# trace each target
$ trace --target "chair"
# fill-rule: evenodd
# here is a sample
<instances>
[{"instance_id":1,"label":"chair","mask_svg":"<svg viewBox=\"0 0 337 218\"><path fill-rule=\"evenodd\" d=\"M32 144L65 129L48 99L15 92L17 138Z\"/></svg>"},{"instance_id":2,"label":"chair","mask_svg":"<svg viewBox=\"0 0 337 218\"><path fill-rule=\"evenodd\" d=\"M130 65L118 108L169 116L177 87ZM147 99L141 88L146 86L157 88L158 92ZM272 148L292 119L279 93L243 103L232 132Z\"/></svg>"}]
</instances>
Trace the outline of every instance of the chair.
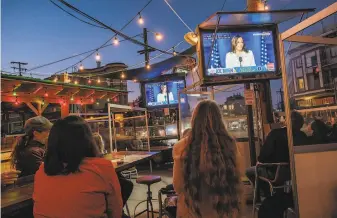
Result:
<instances>
[{"instance_id":1,"label":"chair","mask_svg":"<svg viewBox=\"0 0 337 218\"><path fill-rule=\"evenodd\" d=\"M151 185L157 183L161 181L161 177L159 176L147 175L149 176L143 176L137 179L136 182L139 184L147 185L148 187L147 195L147 199L140 202L136 205L134 212L134 218L138 217L139 216L145 212L147 212L147 218L150 218L150 213L151 211L152 218L154 218L154 213L159 213L155 211L153 211L153 206L152 202L153 198L152 199ZM135 215L137 207L144 202L148 203L147 204L147 208L141 212Z\"/></svg>"},{"instance_id":2,"label":"chair","mask_svg":"<svg viewBox=\"0 0 337 218\"><path fill-rule=\"evenodd\" d=\"M258 184L260 180L264 181L264 182L268 183L270 190L271 195L273 195L276 188L277 189L282 189L289 188L291 187L291 183L285 183L290 180L291 180L291 176L289 167L289 163L259 163L256 165L255 172L255 185L254 189L253 206L253 217L255 217L255 213L256 209L258 210L260 205L256 205L257 196L259 191L258 188ZM266 171L268 167L269 168L275 168L276 166L276 169L275 174L273 178L267 178L266 175L259 175L260 169L265 168Z\"/></svg>"},{"instance_id":3,"label":"chair","mask_svg":"<svg viewBox=\"0 0 337 218\"><path fill-rule=\"evenodd\" d=\"M163 195L166 195L168 197L175 196L176 196L176 194L174 190L172 185L167 185L167 186L159 190L158 194L159 208L159 218L163 218L161 217L165 216L169 218L174 218L176 217L172 215L174 214L169 213L171 212L167 210L167 205L168 207L166 200L167 198L164 200L164 204L162 200Z\"/></svg>"}]
</instances>

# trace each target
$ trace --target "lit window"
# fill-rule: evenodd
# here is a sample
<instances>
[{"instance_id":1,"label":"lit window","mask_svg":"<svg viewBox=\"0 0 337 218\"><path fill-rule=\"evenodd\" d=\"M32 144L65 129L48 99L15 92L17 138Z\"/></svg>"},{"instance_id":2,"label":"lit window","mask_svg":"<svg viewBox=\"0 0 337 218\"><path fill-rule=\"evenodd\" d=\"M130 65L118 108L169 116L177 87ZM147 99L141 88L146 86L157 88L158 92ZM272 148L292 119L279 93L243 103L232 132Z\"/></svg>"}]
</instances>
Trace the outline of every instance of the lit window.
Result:
<instances>
[{"instance_id":1,"label":"lit window","mask_svg":"<svg viewBox=\"0 0 337 218\"><path fill-rule=\"evenodd\" d=\"M223 109L224 107L224 110L227 110L227 105L224 105Z\"/></svg>"},{"instance_id":2,"label":"lit window","mask_svg":"<svg viewBox=\"0 0 337 218\"><path fill-rule=\"evenodd\" d=\"M305 89L304 88L304 82L303 78L299 78L301 79L298 79L298 88L301 90Z\"/></svg>"}]
</instances>

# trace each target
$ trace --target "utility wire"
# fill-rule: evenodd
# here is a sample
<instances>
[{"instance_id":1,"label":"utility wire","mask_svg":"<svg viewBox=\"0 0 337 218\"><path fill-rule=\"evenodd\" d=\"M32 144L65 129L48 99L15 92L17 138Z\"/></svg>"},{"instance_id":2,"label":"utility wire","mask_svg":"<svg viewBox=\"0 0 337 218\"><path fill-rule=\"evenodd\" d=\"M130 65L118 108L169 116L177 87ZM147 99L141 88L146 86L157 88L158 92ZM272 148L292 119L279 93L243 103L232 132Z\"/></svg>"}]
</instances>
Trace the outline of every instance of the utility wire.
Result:
<instances>
[{"instance_id":1,"label":"utility wire","mask_svg":"<svg viewBox=\"0 0 337 218\"><path fill-rule=\"evenodd\" d=\"M51 3L63 11L69 15L82 22L95 27L103 29L107 29L106 28L99 26L83 20L80 18L72 14L64 9L60 6L56 4L56 3L51 0L50 1Z\"/></svg>"},{"instance_id":2,"label":"utility wire","mask_svg":"<svg viewBox=\"0 0 337 218\"><path fill-rule=\"evenodd\" d=\"M169 7L172 11L179 19L185 26L190 32L194 32L183 20L179 15L167 1L168 0L164 0L165 2Z\"/></svg>"},{"instance_id":3,"label":"utility wire","mask_svg":"<svg viewBox=\"0 0 337 218\"><path fill-rule=\"evenodd\" d=\"M83 61L92 55L97 51L106 46L106 44L112 40L117 34L115 34L100 46L98 48L94 49L95 51L91 50L94 51L89 55L82 59L78 62L62 70L57 71L55 74L59 73L60 72L64 71L75 66ZM121 29L122 30L123 30L133 21L134 21L135 18L153 1L151 0L149 0L140 11L138 11L136 15L125 24Z\"/></svg>"},{"instance_id":4,"label":"utility wire","mask_svg":"<svg viewBox=\"0 0 337 218\"><path fill-rule=\"evenodd\" d=\"M224 0L223 4L221 8L221 11L223 11L225 5L227 1L228 0Z\"/></svg>"},{"instance_id":5,"label":"utility wire","mask_svg":"<svg viewBox=\"0 0 337 218\"><path fill-rule=\"evenodd\" d=\"M160 49L154 47L149 45L144 44L144 43L132 38L118 30L114 29L100 21L96 19L84 12L75 7L63 0L59 0L60 2L73 10L78 13L90 20L110 30L116 34L126 39L135 44L145 47L147 46L148 48L156 50L160 52L168 54L173 55L173 53L170 53Z\"/></svg>"}]
</instances>

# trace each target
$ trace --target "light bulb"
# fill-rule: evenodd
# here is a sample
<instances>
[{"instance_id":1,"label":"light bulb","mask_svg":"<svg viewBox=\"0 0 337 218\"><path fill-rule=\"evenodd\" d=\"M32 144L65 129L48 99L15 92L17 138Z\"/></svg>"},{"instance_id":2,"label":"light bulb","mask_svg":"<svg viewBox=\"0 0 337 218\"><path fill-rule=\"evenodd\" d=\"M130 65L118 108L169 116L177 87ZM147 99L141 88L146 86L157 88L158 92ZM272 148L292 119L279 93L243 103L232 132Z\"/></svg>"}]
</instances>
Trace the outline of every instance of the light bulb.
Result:
<instances>
[{"instance_id":1,"label":"light bulb","mask_svg":"<svg viewBox=\"0 0 337 218\"><path fill-rule=\"evenodd\" d=\"M91 84L92 82L90 78L88 81L88 84Z\"/></svg>"},{"instance_id":2,"label":"light bulb","mask_svg":"<svg viewBox=\"0 0 337 218\"><path fill-rule=\"evenodd\" d=\"M147 64L146 67L148 69L152 68L151 67L150 64Z\"/></svg>"},{"instance_id":3,"label":"light bulb","mask_svg":"<svg viewBox=\"0 0 337 218\"><path fill-rule=\"evenodd\" d=\"M175 51L173 51L173 55L176 56L177 54L177 52Z\"/></svg>"},{"instance_id":4,"label":"light bulb","mask_svg":"<svg viewBox=\"0 0 337 218\"><path fill-rule=\"evenodd\" d=\"M107 98L107 102L110 102L110 98Z\"/></svg>"},{"instance_id":5,"label":"light bulb","mask_svg":"<svg viewBox=\"0 0 337 218\"><path fill-rule=\"evenodd\" d=\"M114 45L118 45L119 43L119 41L117 37L114 37L113 43Z\"/></svg>"},{"instance_id":6,"label":"light bulb","mask_svg":"<svg viewBox=\"0 0 337 218\"><path fill-rule=\"evenodd\" d=\"M49 93L48 95L47 91L45 91L44 96L47 97L48 97Z\"/></svg>"},{"instance_id":7,"label":"light bulb","mask_svg":"<svg viewBox=\"0 0 337 218\"><path fill-rule=\"evenodd\" d=\"M44 105L45 104L44 100L42 100L41 105Z\"/></svg>"},{"instance_id":8,"label":"light bulb","mask_svg":"<svg viewBox=\"0 0 337 218\"><path fill-rule=\"evenodd\" d=\"M137 81L137 79L134 79L133 82L136 83Z\"/></svg>"},{"instance_id":9,"label":"light bulb","mask_svg":"<svg viewBox=\"0 0 337 218\"><path fill-rule=\"evenodd\" d=\"M265 5L264 8L265 10L269 10L269 9L268 5Z\"/></svg>"},{"instance_id":10,"label":"light bulb","mask_svg":"<svg viewBox=\"0 0 337 218\"><path fill-rule=\"evenodd\" d=\"M163 35L159 33L155 33L155 36L158 41L162 40L163 36Z\"/></svg>"},{"instance_id":11,"label":"light bulb","mask_svg":"<svg viewBox=\"0 0 337 218\"><path fill-rule=\"evenodd\" d=\"M81 63L79 67L79 68L81 71L84 70L84 67L82 63Z\"/></svg>"},{"instance_id":12,"label":"light bulb","mask_svg":"<svg viewBox=\"0 0 337 218\"><path fill-rule=\"evenodd\" d=\"M99 105L99 102L97 100L96 104Z\"/></svg>"},{"instance_id":13,"label":"light bulb","mask_svg":"<svg viewBox=\"0 0 337 218\"><path fill-rule=\"evenodd\" d=\"M17 94L14 90L13 92L13 96L17 96Z\"/></svg>"},{"instance_id":14,"label":"light bulb","mask_svg":"<svg viewBox=\"0 0 337 218\"><path fill-rule=\"evenodd\" d=\"M58 79L56 75L53 81L56 82L58 81Z\"/></svg>"},{"instance_id":15,"label":"light bulb","mask_svg":"<svg viewBox=\"0 0 337 218\"><path fill-rule=\"evenodd\" d=\"M78 83L77 79L76 81L75 79L74 84L77 85Z\"/></svg>"},{"instance_id":16,"label":"light bulb","mask_svg":"<svg viewBox=\"0 0 337 218\"><path fill-rule=\"evenodd\" d=\"M94 100L95 99L91 98L91 102L94 102Z\"/></svg>"},{"instance_id":17,"label":"light bulb","mask_svg":"<svg viewBox=\"0 0 337 218\"><path fill-rule=\"evenodd\" d=\"M19 103L17 97L16 97L15 101L15 105L18 105Z\"/></svg>"},{"instance_id":18,"label":"light bulb","mask_svg":"<svg viewBox=\"0 0 337 218\"><path fill-rule=\"evenodd\" d=\"M100 53L97 53L95 59L96 57L96 61L100 61L101 57L99 54Z\"/></svg>"},{"instance_id":19,"label":"light bulb","mask_svg":"<svg viewBox=\"0 0 337 218\"><path fill-rule=\"evenodd\" d=\"M138 22L140 25L144 24L144 21L141 15L139 14Z\"/></svg>"},{"instance_id":20,"label":"light bulb","mask_svg":"<svg viewBox=\"0 0 337 218\"><path fill-rule=\"evenodd\" d=\"M74 99L72 95L70 99L72 102Z\"/></svg>"},{"instance_id":21,"label":"light bulb","mask_svg":"<svg viewBox=\"0 0 337 218\"><path fill-rule=\"evenodd\" d=\"M97 80L97 83L100 83L101 81L99 77Z\"/></svg>"},{"instance_id":22,"label":"light bulb","mask_svg":"<svg viewBox=\"0 0 337 218\"><path fill-rule=\"evenodd\" d=\"M125 78L125 74L123 72L121 75L122 80L123 79Z\"/></svg>"}]
</instances>

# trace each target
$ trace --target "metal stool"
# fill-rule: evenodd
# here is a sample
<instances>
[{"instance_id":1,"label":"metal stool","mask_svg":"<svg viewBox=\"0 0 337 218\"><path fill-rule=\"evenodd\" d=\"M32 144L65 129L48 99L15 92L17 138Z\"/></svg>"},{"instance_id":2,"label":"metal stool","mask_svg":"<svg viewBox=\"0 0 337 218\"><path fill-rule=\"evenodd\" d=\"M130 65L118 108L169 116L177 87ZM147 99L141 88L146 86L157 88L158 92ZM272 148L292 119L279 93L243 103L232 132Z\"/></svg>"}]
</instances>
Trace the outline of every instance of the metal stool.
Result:
<instances>
[{"instance_id":1,"label":"metal stool","mask_svg":"<svg viewBox=\"0 0 337 218\"><path fill-rule=\"evenodd\" d=\"M139 184L143 184L148 186L147 197L147 199L140 202L136 205L134 212L134 218L137 217L145 212L147 212L147 218L150 218L150 211L152 215L152 218L154 218L154 213L159 213L155 211L153 211L152 197L152 193L150 187L153 184L157 183L161 181L161 177L160 176L156 176L148 175L149 176L144 176L137 179L136 182ZM137 208L142 202L146 202L147 204L147 209L137 214L135 214ZM150 209L149 207L151 207L151 211Z\"/></svg>"}]
</instances>

